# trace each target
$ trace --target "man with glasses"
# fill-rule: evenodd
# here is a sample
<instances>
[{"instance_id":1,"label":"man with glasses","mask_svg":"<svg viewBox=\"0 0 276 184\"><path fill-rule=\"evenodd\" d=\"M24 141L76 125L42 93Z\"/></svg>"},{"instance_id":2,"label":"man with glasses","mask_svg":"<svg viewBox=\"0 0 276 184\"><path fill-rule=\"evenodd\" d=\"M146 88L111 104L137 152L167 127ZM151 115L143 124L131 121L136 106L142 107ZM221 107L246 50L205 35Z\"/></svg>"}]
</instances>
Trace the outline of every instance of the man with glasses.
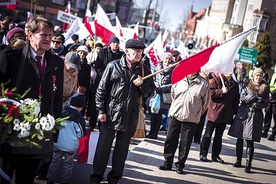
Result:
<instances>
[{"instance_id":1,"label":"man with glasses","mask_svg":"<svg viewBox=\"0 0 276 184\"><path fill-rule=\"evenodd\" d=\"M113 151L112 160L112 168L107 177L109 184L116 184L123 176L124 165L127 157L130 140L136 129L138 121L139 111L139 100L141 96L149 98L154 94L155 86L152 77L143 80L141 76L151 74L150 69L146 67L143 63L140 63L145 46L140 40L131 39L126 42L126 54L122 57L107 64L106 68L103 74L98 88L96 94L96 106L99 114L98 118L101 122L101 127L97 146L93 163L93 173L90 177L91 184L95 184L99 183L103 180L103 176L107 166L114 138L117 137Z\"/></svg>"},{"instance_id":2,"label":"man with glasses","mask_svg":"<svg viewBox=\"0 0 276 184\"><path fill-rule=\"evenodd\" d=\"M24 48L12 49L8 49L0 52L0 83L8 83L6 87L10 89L16 87L19 94L23 95L26 90L30 90L23 98L40 99L41 103L41 112L42 116L49 114L57 118L61 117L62 111L63 74L64 62L50 51L50 48L54 26L51 21L41 16L39 16L34 18L29 22L28 41ZM15 176L15 184L21 184L34 183L35 177L40 165L48 161L53 151L53 141L57 141L57 135L52 135L49 131L49 136L36 142L41 148L35 147L30 148L29 146L15 147L9 144L2 145L1 156L5 161L3 170L11 177ZM5 183L4 181L0 181L0 183Z\"/></svg>"},{"instance_id":3,"label":"man with glasses","mask_svg":"<svg viewBox=\"0 0 276 184\"><path fill-rule=\"evenodd\" d=\"M63 35L60 33L55 33L52 38L51 49L52 47L52 49L55 53L55 54L63 59L64 59L65 55L69 52L68 51L67 47L64 46L65 39Z\"/></svg>"}]
</instances>

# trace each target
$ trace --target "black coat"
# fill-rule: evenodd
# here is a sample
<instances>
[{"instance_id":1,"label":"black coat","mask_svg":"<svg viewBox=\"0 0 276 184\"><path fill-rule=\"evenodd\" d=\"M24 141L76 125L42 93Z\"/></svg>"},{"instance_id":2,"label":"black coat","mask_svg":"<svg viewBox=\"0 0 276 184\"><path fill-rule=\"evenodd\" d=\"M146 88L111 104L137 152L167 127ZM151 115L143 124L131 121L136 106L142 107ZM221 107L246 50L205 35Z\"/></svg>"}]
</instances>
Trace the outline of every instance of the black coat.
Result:
<instances>
[{"instance_id":1,"label":"black coat","mask_svg":"<svg viewBox=\"0 0 276 184\"><path fill-rule=\"evenodd\" d=\"M263 80L259 86L253 84L252 80L250 80L249 84L242 89L240 97L241 104L230 128L228 134L234 137L251 141L260 142L262 132L263 120L263 114L262 109L268 105L269 101L269 90L268 86L264 80Z\"/></svg>"},{"instance_id":2,"label":"black coat","mask_svg":"<svg viewBox=\"0 0 276 184\"><path fill-rule=\"evenodd\" d=\"M121 131L130 132L135 132L137 125L138 121L139 109L139 98L141 95L145 97L150 97L154 94L155 86L152 77L145 79L142 85L138 87L133 84L133 80L135 80L138 75L142 76L141 64L139 63L136 64L133 69L132 75L129 74L131 73L126 63L125 55L120 60L116 60L109 63L106 68L101 79L99 86L96 93L96 106L99 114L106 114L107 118L107 122L101 125L106 127ZM144 65L144 72L145 76L151 73L149 68Z\"/></svg>"},{"instance_id":3,"label":"black coat","mask_svg":"<svg viewBox=\"0 0 276 184\"><path fill-rule=\"evenodd\" d=\"M111 47L109 47L102 49L98 54L98 56L95 62L95 69L100 76L102 76L103 72L105 69L108 63L114 60L120 59L124 53L125 52L123 52L119 50L117 52L113 53L110 48Z\"/></svg>"},{"instance_id":4,"label":"black coat","mask_svg":"<svg viewBox=\"0 0 276 184\"><path fill-rule=\"evenodd\" d=\"M15 87L18 74L22 55L25 59L25 63L22 76L20 79L20 87L18 91L21 95L28 89L30 88L30 90L25 97L26 98L38 99L39 97L40 76L37 64L35 60L32 57L30 53L29 44L24 47L27 51L24 56L23 47L16 49L10 49L0 52L0 83L6 82L9 80L11 80L9 84L6 87L10 88ZM50 114L57 118L61 117L62 111L62 102L63 80L63 74L64 62L57 56L48 51L45 52L46 64L45 73L42 82L42 90L41 107L41 111L42 115ZM50 133L47 138L50 138L50 141L46 141L42 140L37 142L42 146L42 149L25 147L12 149L12 153L25 154L32 154L32 157L39 157L48 156L52 154L53 142L53 137ZM57 134L54 138L57 139Z\"/></svg>"}]
</instances>

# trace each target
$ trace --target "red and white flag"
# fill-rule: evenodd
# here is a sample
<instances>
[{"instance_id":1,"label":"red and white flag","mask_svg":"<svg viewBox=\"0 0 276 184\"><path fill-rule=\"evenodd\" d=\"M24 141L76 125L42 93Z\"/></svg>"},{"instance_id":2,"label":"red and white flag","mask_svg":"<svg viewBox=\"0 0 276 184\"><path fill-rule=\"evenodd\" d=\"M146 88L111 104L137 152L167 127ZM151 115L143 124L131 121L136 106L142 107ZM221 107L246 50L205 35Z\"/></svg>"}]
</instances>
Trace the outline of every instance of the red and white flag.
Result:
<instances>
[{"instance_id":1,"label":"red and white flag","mask_svg":"<svg viewBox=\"0 0 276 184\"><path fill-rule=\"evenodd\" d=\"M146 53L150 60L151 65L154 67L156 67L160 61L164 53L163 40L162 42L161 35L161 31L159 34L153 42L145 49L145 53Z\"/></svg>"},{"instance_id":2,"label":"red and white flag","mask_svg":"<svg viewBox=\"0 0 276 184\"><path fill-rule=\"evenodd\" d=\"M165 47L167 43L167 41L166 41L168 36L168 32L166 28L165 30L162 37L163 45L164 50L166 50Z\"/></svg>"},{"instance_id":3,"label":"red and white flag","mask_svg":"<svg viewBox=\"0 0 276 184\"><path fill-rule=\"evenodd\" d=\"M246 38L256 27L253 28L238 34L223 42L210 47L198 53L183 60L177 65L173 71L172 76L172 84L174 84L181 80L188 75L193 73L202 71L203 72L209 72L226 73L231 74L233 73L234 61L240 47L242 43Z\"/></svg>"},{"instance_id":4,"label":"red and white flag","mask_svg":"<svg viewBox=\"0 0 276 184\"><path fill-rule=\"evenodd\" d=\"M85 163L89 162L92 163L94 158L97 142L98 142L99 132L94 132L94 131L92 132L87 132L87 133L84 137L79 139L79 144L78 155L77 162L80 163Z\"/></svg>"},{"instance_id":5,"label":"red and white flag","mask_svg":"<svg viewBox=\"0 0 276 184\"><path fill-rule=\"evenodd\" d=\"M34 16L33 13L32 13L28 11L27 14L27 22L31 20Z\"/></svg>"},{"instance_id":6,"label":"red and white flag","mask_svg":"<svg viewBox=\"0 0 276 184\"><path fill-rule=\"evenodd\" d=\"M172 52L175 48L175 41L174 37L171 37L171 43L169 52Z\"/></svg>"},{"instance_id":7,"label":"red and white flag","mask_svg":"<svg viewBox=\"0 0 276 184\"><path fill-rule=\"evenodd\" d=\"M65 12L66 13L70 14L71 4L69 0L68 3L66 7ZM69 28L69 24L65 23L63 23L63 30L65 31Z\"/></svg>"},{"instance_id":8,"label":"red and white flag","mask_svg":"<svg viewBox=\"0 0 276 184\"><path fill-rule=\"evenodd\" d=\"M137 22L137 23L133 29L134 31L133 39L134 39L138 40L139 38L139 22Z\"/></svg>"},{"instance_id":9,"label":"red and white flag","mask_svg":"<svg viewBox=\"0 0 276 184\"><path fill-rule=\"evenodd\" d=\"M119 37L123 37L124 36L123 33L122 27L120 21L118 17L116 16L115 20L116 18L116 36Z\"/></svg>"},{"instance_id":10,"label":"red and white flag","mask_svg":"<svg viewBox=\"0 0 276 184\"><path fill-rule=\"evenodd\" d=\"M113 36L115 36L115 32L114 34L112 25L109 20L108 17L100 5L101 4L97 4L97 9L94 23L95 27L95 35L101 37L102 42L107 45L109 45L109 39Z\"/></svg>"},{"instance_id":11,"label":"red and white flag","mask_svg":"<svg viewBox=\"0 0 276 184\"><path fill-rule=\"evenodd\" d=\"M88 21L88 18L92 16L92 14L90 10L88 9L87 8L86 13L84 19L84 24L87 29L88 30L90 34L90 38L92 39L93 31L92 32L92 27L94 23Z\"/></svg>"}]
</instances>

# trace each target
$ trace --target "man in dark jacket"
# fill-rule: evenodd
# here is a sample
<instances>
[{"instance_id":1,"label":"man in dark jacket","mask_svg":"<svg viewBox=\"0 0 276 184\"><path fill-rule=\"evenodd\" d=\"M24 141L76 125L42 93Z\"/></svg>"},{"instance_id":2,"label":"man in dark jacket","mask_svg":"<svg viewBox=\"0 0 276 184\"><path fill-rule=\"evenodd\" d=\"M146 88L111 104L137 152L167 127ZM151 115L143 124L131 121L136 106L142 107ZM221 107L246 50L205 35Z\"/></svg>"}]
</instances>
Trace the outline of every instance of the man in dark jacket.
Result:
<instances>
[{"instance_id":1,"label":"man in dark jacket","mask_svg":"<svg viewBox=\"0 0 276 184\"><path fill-rule=\"evenodd\" d=\"M63 70L64 66L63 62L60 58L49 51L51 43L54 26L52 22L43 17L39 16L34 18L29 22L28 43L24 48L6 50L0 53L0 83L5 83L10 80L7 86L9 88L17 87L17 92L22 95L26 90L31 89L24 98L41 99L41 113L43 116L48 114L48 113L57 118L61 117L62 111ZM9 145L3 145L1 152L1 156L3 156L6 164L11 168L15 169L15 176L16 184L21 184L34 183L34 179L39 166L44 160L48 160L53 150L53 137L50 133L49 137L36 142L43 148L29 147L25 146L21 147L13 147ZM11 179L13 175L13 170L4 170L10 175Z\"/></svg>"},{"instance_id":2,"label":"man in dark jacket","mask_svg":"<svg viewBox=\"0 0 276 184\"><path fill-rule=\"evenodd\" d=\"M109 43L110 45L106 48L102 49L98 54L98 56L95 62L95 69L100 76L102 76L103 72L105 69L108 63L114 60L120 59L124 53L124 52L120 50L119 45L120 44L119 39L115 36L114 36L110 38Z\"/></svg>"},{"instance_id":3,"label":"man in dark jacket","mask_svg":"<svg viewBox=\"0 0 276 184\"><path fill-rule=\"evenodd\" d=\"M109 183L117 183L122 178L125 162L127 157L130 140L136 129L138 121L139 111L139 99L141 96L150 97L154 94L155 86L152 77L147 79L143 80L141 76L151 74L149 68L145 67L140 61L142 58L142 53L145 46L142 42L138 40L131 39L126 42L126 55L121 58L121 59L110 62L106 68L101 79L96 95L96 104L98 112L98 118L101 122L101 129L93 163L93 173L90 177L91 183L99 183L103 180L103 176L107 165L111 150L112 144L116 134L116 143L113 151L112 168L107 177Z\"/></svg>"}]
</instances>

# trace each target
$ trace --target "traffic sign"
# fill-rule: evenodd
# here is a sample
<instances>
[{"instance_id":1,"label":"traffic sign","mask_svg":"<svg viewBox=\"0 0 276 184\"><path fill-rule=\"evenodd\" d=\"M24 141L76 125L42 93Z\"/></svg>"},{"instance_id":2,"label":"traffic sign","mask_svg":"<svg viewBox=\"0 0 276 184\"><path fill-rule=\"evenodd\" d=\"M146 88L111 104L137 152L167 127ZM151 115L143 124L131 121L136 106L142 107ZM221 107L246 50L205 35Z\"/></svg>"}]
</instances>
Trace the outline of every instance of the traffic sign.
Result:
<instances>
[{"instance_id":1,"label":"traffic sign","mask_svg":"<svg viewBox=\"0 0 276 184\"><path fill-rule=\"evenodd\" d=\"M237 56L236 60L246 63L253 64L253 66L256 62L258 53L258 50L253 48L250 48L242 46L239 50Z\"/></svg>"}]
</instances>

